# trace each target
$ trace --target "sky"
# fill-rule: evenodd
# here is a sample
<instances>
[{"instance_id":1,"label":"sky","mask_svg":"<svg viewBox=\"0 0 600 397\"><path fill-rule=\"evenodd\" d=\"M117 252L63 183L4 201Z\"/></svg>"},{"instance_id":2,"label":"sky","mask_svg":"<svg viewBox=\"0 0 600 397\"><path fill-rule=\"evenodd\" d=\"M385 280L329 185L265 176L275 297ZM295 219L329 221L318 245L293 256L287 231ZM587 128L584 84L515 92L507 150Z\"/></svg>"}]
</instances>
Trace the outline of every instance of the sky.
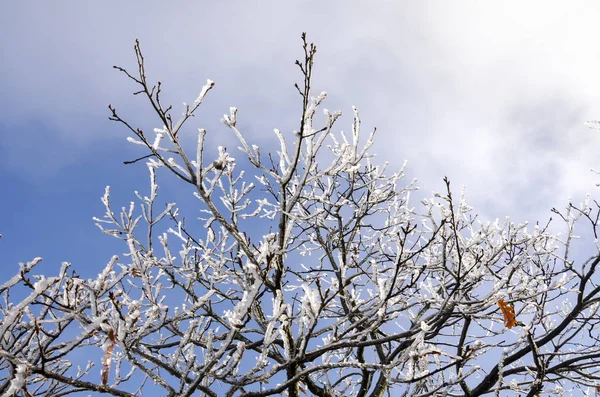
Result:
<instances>
[{"instance_id":1,"label":"sky","mask_svg":"<svg viewBox=\"0 0 600 397\"><path fill-rule=\"evenodd\" d=\"M457 192L464 185L468 201L484 219L509 216L517 221L546 221L552 207L563 207L570 196L579 201L588 191L598 196L600 177L589 170L600 167L598 131L585 128L584 121L600 118L600 26L597 21L600 4L591 1L467 2L319 1L157 2L105 2L8 2L0 16L0 235L0 266L11 275L19 263L40 256L45 257L43 272L58 268L61 261L70 261L80 273L94 275L123 246L100 233L91 218L103 214L100 198L108 184L119 207L134 199L133 191L149 189L146 166L122 164L144 154L126 142L127 131L108 120L108 104L114 105L122 116L144 128L161 127L142 98L131 95L135 87L111 66L135 67L133 44L139 38L147 60L149 79L163 82L165 99L179 114L183 102L192 103L207 78L217 83L188 129L191 140L196 127L207 128L212 146L233 144L231 133L218 119L232 106L237 106L239 125L252 141L269 148L274 142L273 127L289 133L298 125L300 102L293 85L301 77L293 61L301 56L300 35L303 30L318 47L313 92L328 91L325 107L346 112L337 129L350 130L352 104L358 107L366 132L377 126L378 134L374 152L397 169L407 160L409 178L416 178L424 196L443 189L443 176L448 176ZM179 183L159 177L165 195L177 196L189 193Z\"/></svg>"},{"instance_id":2,"label":"sky","mask_svg":"<svg viewBox=\"0 0 600 397\"><path fill-rule=\"evenodd\" d=\"M147 167L122 163L146 154L127 142L127 130L108 120L110 103L127 119L146 130L161 126L142 98L131 95L136 87L111 66L135 67L133 44L139 38L147 61L149 80L163 82L165 102L174 104L175 114L195 99L208 78L216 83L187 131L191 143L196 128L207 128L210 145L235 146L231 133L218 119L234 105L238 108L238 127L254 142L267 148L274 144L273 127L289 133L298 126L300 102L293 85L301 77L293 61L302 56L300 34L305 31L318 48L313 86L315 95L324 90L329 94L325 107L346 112L337 127L349 132L353 104L359 109L366 133L376 126L378 133L374 149L381 163L389 161L393 170L408 160L407 176L418 179L422 196L444 190L443 177L448 175L457 194L464 185L468 201L484 219L511 217L516 221L546 222L552 207L561 208L571 196L577 202L588 192L598 199L600 176L589 171L600 166L600 131L588 129L583 122L600 118L600 23L600 3L593 1L505 1L501 2L447 1L233 1L229 2L157 1L34 2L25 0L4 3L0 17L0 267L0 283L18 271L18 263L40 256L45 259L37 271L54 275L64 260L83 276L94 277L113 256L126 250L123 244L100 233L91 217L104 215L100 197L110 184L117 209L135 198L133 191L148 192ZM159 173L163 201L187 200L191 192L175 180Z\"/></svg>"}]
</instances>

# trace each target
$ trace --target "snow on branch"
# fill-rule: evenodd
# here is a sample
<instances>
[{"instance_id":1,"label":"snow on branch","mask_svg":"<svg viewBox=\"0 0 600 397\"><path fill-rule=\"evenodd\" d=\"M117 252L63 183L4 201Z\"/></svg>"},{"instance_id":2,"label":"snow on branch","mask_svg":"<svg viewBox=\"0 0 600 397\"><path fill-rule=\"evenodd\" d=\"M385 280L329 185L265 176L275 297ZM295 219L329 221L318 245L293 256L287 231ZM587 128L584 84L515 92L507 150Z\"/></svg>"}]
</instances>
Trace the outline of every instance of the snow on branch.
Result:
<instances>
[{"instance_id":1,"label":"snow on branch","mask_svg":"<svg viewBox=\"0 0 600 397\"><path fill-rule=\"evenodd\" d=\"M220 127L236 139L243 155L235 157L200 125L194 139L184 139L186 127L215 84L208 80L191 106L185 105L181 118L173 120L171 108L162 102L162 85L149 83L139 41L135 46L137 72L117 67L137 88L158 118L157 128L147 133L122 117L111 105L111 119L127 130L133 150L146 150L131 165L145 159L150 185L123 206L107 186L101 198L103 215L93 219L100 230L122 243L121 254L62 267L57 278L32 273L41 258L25 264L0 284L0 395L54 396L81 392L133 397L150 393L174 396L268 396L272 395L367 396L398 395L412 396L518 394L598 387L600 346L598 269L600 254L597 236L600 205L588 197L580 206L569 203L564 210L553 209L553 230L562 226L563 234L551 234L549 224L515 224L508 218L482 222L468 203L464 189L457 192L445 178L443 191L428 198L416 191L416 182L405 178L405 168L378 161L373 151L376 129L364 125L355 107L346 120L341 112L324 109L327 94L313 95L312 76L317 48L302 36L303 57L296 62L302 81L296 85L302 109L296 131L274 130L275 145L258 146L238 118L250 117L231 106ZM159 184L168 176L183 184L181 207L163 200ZM95 278L84 279L74 270L105 263Z\"/></svg>"}]
</instances>

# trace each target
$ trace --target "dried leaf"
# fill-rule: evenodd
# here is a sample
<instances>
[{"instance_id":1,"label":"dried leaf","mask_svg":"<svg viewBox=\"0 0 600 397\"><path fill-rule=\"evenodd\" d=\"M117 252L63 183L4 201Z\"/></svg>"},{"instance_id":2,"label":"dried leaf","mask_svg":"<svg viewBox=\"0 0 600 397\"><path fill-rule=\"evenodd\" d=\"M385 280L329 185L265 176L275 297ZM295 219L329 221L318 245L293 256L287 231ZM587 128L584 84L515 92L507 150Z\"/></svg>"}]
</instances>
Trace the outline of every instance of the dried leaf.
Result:
<instances>
[{"instance_id":1,"label":"dried leaf","mask_svg":"<svg viewBox=\"0 0 600 397\"><path fill-rule=\"evenodd\" d=\"M302 382L299 382L298 386L300 391L304 394L307 394L306 390L303 386Z\"/></svg>"},{"instance_id":2,"label":"dried leaf","mask_svg":"<svg viewBox=\"0 0 600 397\"><path fill-rule=\"evenodd\" d=\"M513 305L507 303L503 300L499 300L498 302L498 306L499 306L503 314L504 318L504 323L507 328L510 329L516 325L517 325L516 317Z\"/></svg>"},{"instance_id":3,"label":"dried leaf","mask_svg":"<svg viewBox=\"0 0 600 397\"><path fill-rule=\"evenodd\" d=\"M112 358L112 355L116 341L113 329L110 329L107 340L104 345L104 354L102 360L102 368L101 372L102 382L103 386L107 386L110 369L111 362Z\"/></svg>"}]
</instances>

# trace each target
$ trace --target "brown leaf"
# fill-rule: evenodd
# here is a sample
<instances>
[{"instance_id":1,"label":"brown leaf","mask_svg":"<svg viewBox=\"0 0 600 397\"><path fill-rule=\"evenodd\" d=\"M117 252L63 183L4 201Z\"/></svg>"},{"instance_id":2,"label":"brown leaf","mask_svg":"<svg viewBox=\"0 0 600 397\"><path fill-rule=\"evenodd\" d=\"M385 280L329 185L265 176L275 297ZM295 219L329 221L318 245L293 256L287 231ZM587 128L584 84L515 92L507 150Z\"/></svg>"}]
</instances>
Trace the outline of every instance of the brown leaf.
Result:
<instances>
[{"instance_id":1,"label":"brown leaf","mask_svg":"<svg viewBox=\"0 0 600 397\"><path fill-rule=\"evenodd\" d=\"M501 300L498 301L498 305L500 308L503 314L504 318L504 323L507 328L510 329L516 325L517 325L516 317L514 309L514 307L510 304L501 299Z\"/></svg>"},{"instance_id":2,"label":"brown leaf","mask_svg":"<svg viewBox=\"0 0 600 397\"><path fill-rule=\"evenodd\" d=\"M102 382L103 386L107 386L110 369L111 362L112 358L112 355L116 341L113 328L112 330L111 328L108 334L108 338L104 346L104 354L102 358L102 365L103 367L101 371Z\"/></svg>"}]
</instances>

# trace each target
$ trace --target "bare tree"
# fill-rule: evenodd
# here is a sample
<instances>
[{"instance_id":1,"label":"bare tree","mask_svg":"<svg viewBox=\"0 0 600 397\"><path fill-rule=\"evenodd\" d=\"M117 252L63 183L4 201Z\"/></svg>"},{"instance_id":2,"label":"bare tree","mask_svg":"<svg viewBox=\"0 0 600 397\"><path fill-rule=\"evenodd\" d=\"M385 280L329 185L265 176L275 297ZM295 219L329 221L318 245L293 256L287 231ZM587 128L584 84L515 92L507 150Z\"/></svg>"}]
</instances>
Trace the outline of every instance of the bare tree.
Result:
<instances>
[{"instance_id":1,"label":"bare tree","mask_svg":"<svg viewBox=\"0 0 600 397\"><path fill-rule=\"evenodd\" d=\"M4 396L57 396L95 392L118 396L265 396L282 394L328 396L479 396L488 394L559 395L568 389L593 390L600 384L599 306L600 288L594 275L600 261L597 233L600 206L593 200L555 212L567 230L554 236L546 226L479 221L462 196L456 199L446 178L444 192L419 202L409 200L416 183L404 179L403 171L376 164L370 151L376 130L364 137L356 108L349 135L333 130L342 113L323 110L325 118L315 117L327 94L311 95L311 84L316 47L303 37L304 59L296 62L304 79L296 86L302 106L299 129L292 134L275 130L278 148L265 156L237 126L237 109L233 108L221 120L240 142L243 160L237 160L222 146L216 158L209 158L205 145L206 130L199 129L196 150L184 151L183 129L215 84L209 80L178 122L172 119L171 108L161 103L161 84L148 84L141 47L136 41L137 71L116 67L138 86L136 93L145 97L163 126L148 134L121 117L111 105L111 118L131 132L130 142L144 147L148 154L129 163L146 159L151 181L148 195L137 194L140 204L113 210L108 186L102 200L106 215L95 220L102 231L126 243L125 255L112 258L96 279L80 279L65 262L55 278L30 274L42 258L23 264L16 275L0 285L0 394ZM156 171L162 168L194 189L202 225L187 225L176 204L159 204ZM587 261L571 253L577 225L590 235Z\"/></svg>"}]
</instances>

